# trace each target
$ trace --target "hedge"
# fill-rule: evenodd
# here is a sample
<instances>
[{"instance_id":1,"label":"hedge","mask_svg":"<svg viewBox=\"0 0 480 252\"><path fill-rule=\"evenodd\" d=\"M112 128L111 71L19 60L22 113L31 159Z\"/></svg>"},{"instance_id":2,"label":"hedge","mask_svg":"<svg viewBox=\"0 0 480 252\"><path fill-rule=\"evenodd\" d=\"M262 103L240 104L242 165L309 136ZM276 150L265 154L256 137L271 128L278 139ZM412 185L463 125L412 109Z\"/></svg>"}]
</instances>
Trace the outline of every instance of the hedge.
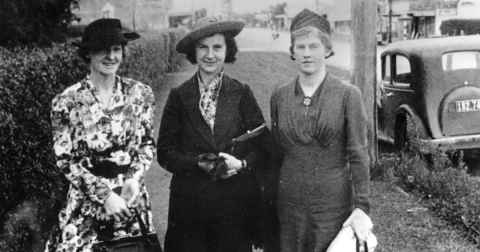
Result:
<instances>
[{"instance_id":1,"label":"hedge","mask_svg":"<svg viewBox=\"0 0 480 252\"><path fill-rule=\"evenodd\" d=\"M433 155L434 162L427 161L416 152L406 151L399 154L392 154L381 159L381 165L384 170L384 178L395 178L407 190L423 196L427 205L437 214L441 217L462 230L465 230L469 237L478 244L480 244L480 179L469 175L462 164L455 166L440 152Z\"/></svg>"},{"instance_id":2,"label":"hedge","mask_svg":"<svg viewBox=\"0 0 480 252\"><path fill-rule=\"evenodd\" d=\"M64 202L66 189L66 181L55 165L52 150L52 139L49 115L51 99L67 87L83 78L87 72L87 67L76 54L76 48L70 43L56 44L48 48L17 48L8 50L0 47L0 122L0 183L0 227L4 227L0 234L0 251L27 251L31 249L17 246L33 244L17 241L32 240L32 222L44 232L33 232L42 234L42 243L52 223L56 220L56 213ZM148 34L128 47L127 57L120 71L121 75L133 78L153 86L160 85L164 74L168 70L176 70L170 65L175 63L176 54L171 53L176 42L170 39L180 37L181 31L169 30L156 34ZM30 208L33 216L39 216L36 220L25 220L26 214L21 213ZM16 235L14 233L25 228L31 231Z\"/></svg>"}]
</instances>

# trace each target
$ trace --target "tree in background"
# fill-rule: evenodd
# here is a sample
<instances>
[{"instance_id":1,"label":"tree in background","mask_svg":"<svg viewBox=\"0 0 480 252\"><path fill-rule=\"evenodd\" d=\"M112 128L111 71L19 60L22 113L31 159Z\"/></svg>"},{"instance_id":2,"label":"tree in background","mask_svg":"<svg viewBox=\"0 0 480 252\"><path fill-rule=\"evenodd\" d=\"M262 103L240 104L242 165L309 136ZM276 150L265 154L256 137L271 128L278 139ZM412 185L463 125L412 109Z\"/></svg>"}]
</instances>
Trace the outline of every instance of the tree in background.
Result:
<instances>
[{"instance_id":1,"label":"tree in background","mask_svg":"<svg viewBox=\"0 0 480 252\"><path fill-rule=\"evenodd\" d=\"M42 45L49 45L51 42L64 40L67 28L71 21L76 20L76 16L72 13L72 9L78 7L78 0L0 0L0 26L3 30L0 33L0 46L10 46L31 44Z\"/></svg>"},{"instance_id":2,"label":"tree in background","mask_svg":"<svg viewBox=\"0 0 480 252\"><path fill-rule=\"evenodd\" d=\"M287 3L285 2L281 3L280 3L270 6L270 12L273 17L277 15L287 14L286 13L286 11Z\"/></svg>"},{"instance_id":3,"label":"tree in background","mask_svg":"<svg viewBox=\"0 0 480 252\"><path fill-rule=\"evenodd\" d=\"M279 20L278 16L287 14L286 13L287 2L283 2L283 3L279 3L271 6L269 7L270 11L270 23L269 25L272 29L276 31L273 35L275 39L276 38L278 37L278 31L276 30L284 28L284 20L283 22L281 18Z\"/></svg>"}]
</instances>

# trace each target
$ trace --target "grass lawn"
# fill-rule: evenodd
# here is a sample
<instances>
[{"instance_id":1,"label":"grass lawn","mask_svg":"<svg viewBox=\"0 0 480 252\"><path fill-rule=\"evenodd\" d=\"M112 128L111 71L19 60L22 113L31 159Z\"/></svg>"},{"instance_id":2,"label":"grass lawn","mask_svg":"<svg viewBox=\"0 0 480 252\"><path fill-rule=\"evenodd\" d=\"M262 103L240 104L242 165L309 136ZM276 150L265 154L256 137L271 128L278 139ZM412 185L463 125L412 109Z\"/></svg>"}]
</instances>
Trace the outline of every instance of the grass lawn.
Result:
<instances>
[{"instance_id":1,"label":"grass lawn","mask_svg":"<svg viewBox=\"0 0 480 252\"><path fill-rule=\"evenodd\" d=\"M450 227L428 210L424 209L418 199L400 191L389 182L374 181L371 188L372 218L375 225L374 229L380 244L377 251L477 251L476 247L460 235L458 231ZM244 52L239 54L236 64L226 66L226 73L244 83L249 84L253 91L268 123L269 121L269 102L270 96L275 87L292 80L295 70L293 63L286 53L255 52ZM146 178L153 205L155 225L162 241L166 230L170 174L165 171L155 162L149 171ZM181 72L167 75L164 80L160 80L153 85L156 97L155 128L157 133L162 110L170 88L178 85L191 76L194 69L190 66L186 66ZM329 68L329 72L344 79L348 79L349 73L340 69Z\"/></svg>"}]
</instances>

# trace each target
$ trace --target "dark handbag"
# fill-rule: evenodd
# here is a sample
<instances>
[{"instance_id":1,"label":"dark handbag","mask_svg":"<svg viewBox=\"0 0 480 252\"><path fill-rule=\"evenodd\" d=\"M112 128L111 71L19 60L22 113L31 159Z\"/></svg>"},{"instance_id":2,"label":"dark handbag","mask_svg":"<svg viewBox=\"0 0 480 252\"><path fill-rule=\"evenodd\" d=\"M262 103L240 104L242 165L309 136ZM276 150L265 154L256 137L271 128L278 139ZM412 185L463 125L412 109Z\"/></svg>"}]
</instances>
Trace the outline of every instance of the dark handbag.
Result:
<instances>
[{"instance_id":1,"label":"dark handbag","mask_svg":"<svg viewBox=\"0 0 480 252\"><path fill-rule=\"evenodd\" d=\"M162 252L162 249L158 240L156 233L149 233L138 212L139 211L135 211L137 219L139 223L141 231L141 235L137 236L129 236L111 240L99 242L94 244L92 248L93 252Z\"/></svg>"}]
</instances>

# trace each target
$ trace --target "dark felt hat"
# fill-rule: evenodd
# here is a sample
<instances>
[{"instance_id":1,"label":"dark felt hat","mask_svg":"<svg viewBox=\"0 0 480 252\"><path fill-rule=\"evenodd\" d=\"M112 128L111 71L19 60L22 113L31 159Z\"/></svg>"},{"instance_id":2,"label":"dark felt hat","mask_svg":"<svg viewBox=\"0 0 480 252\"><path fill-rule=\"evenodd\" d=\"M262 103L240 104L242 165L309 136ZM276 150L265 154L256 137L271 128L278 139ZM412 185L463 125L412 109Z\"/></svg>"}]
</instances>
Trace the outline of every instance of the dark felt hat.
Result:
<instances>
[{"instance_id":1,"label":"dark felt hat","mask_svg":"<svg viewBox=\"0 0 480 252\"><path fill-rule=\"evenodd\" d=\"M325 17L307 9L304 9L300 12L292 19L290 28L290 32L293 32L304 27L308 26L312 26L329 35L331 34L331 32L330 25L328 21Z\"/></svg>"},{"instance_id":2,"label":"dark felt hat","mask_svg":"<svg viewBox=\"0 0 480 252\"><path fill-rule=\"evenodd\" d=\"M219 33L227 34L233 37L239 34L244 27L244 23L240 21L221 21L214 17L204 17L198 21L192 30L187 34L178 42L176 46L176 50L181 53L187 53L190 48L199 40L206 37Z\"/></svg>"},{"instance_id":3,"label":"dark felt hat","mask_svg":"<svg viewBox=\"0 0 480 252\"><path fill-rule=\"evenodd\" d=\"M129 32L123 29L122 28L121 23L119 19L111 18L102 18L94 21L89 24L85 29L83 33L81 42L75 42L74 44L82 48L93 50L99 50L107 48L113 45L123 45L132 40L138 39L141 36L135 32Z\"/></svg>"},{"instance_id":4,"label":"dark felt hat","mask_svg":"<svg viewBox=\"0 0 480 252\"><path fill-rule=\"evenodd\" d=\"M327 35L323 37L327 39L324 41L324 45L327 50L326 59L334 55L330 38L331 34L330 24L325 16L320 15L314 12L307 9L304 9L292 18L290 29L290 32L293 33L298 30L308 26L315 27L321 32ZM292 56L293 54L293 37L291 37L291 43L290 50Z\"/></svg>"}]
</instances>

